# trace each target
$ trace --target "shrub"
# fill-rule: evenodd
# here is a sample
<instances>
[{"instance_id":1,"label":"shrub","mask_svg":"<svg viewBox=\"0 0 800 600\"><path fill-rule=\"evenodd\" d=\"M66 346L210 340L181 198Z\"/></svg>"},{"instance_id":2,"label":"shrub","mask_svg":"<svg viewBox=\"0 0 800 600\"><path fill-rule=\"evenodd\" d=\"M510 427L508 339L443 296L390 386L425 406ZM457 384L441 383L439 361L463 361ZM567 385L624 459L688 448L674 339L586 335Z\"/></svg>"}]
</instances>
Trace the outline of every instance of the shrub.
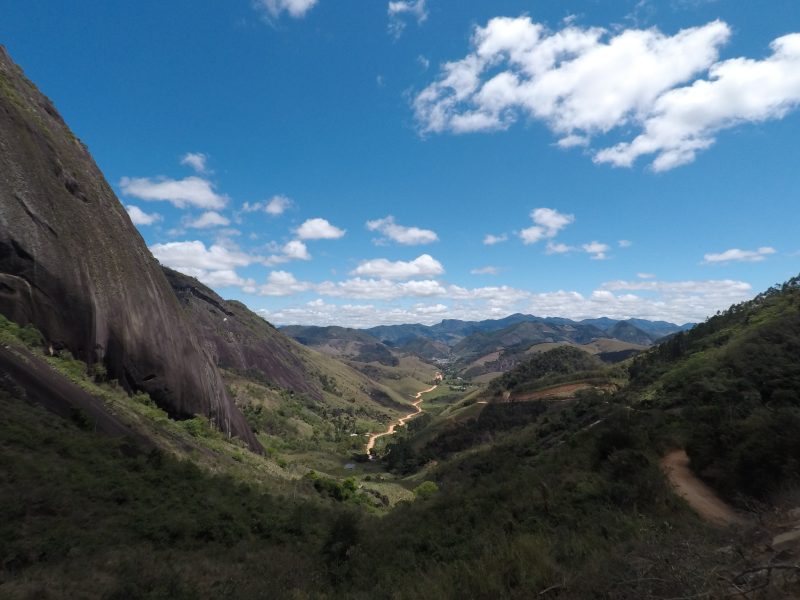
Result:
<instances>
[{"instance_id":1,"label":"shrub","mask_svg":"<svg viewBox=\"0 0 800 600\"><path fill-rule=\"evenodd\" d=\"M439 489L436 483L432 481L425 481L414 489L414 493L417 498L424 500L429 498L436 494L439 490Z\"/></svg>"}]
</instances>

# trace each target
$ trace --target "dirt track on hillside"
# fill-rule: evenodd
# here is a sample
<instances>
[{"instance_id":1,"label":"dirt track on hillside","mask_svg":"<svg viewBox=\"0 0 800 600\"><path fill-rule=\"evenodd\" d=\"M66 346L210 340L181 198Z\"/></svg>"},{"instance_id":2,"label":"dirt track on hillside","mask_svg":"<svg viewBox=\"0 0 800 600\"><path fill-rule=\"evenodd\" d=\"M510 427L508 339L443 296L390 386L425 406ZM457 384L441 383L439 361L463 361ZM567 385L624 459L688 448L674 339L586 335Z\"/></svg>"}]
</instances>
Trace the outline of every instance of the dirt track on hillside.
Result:
<instances>
[{"instance_id":1,"label":"dirt track on hillside","mask_svg":"<svg viewBox=\"0 0 800 600\"><path fill-rule=\"evenodd\" d=\"M746 522L742 516L724 501L708 486L692 473L689 467L689 458L685 451L681 449L669 452L661 460L661 468L668 478L676 493L684 499L698 515L707 521L719 526L741 525Z\"/></svg>"},{"instance_id":2,"label":"dirt track on hillside","mask_svg":"<svg viewBox=\"0 0 800 600\"><path fill-rule=\"evenodd\" d=\"M412 404L416 411L410 413L391 424L389 426L386 432L371 435L367 443L366 452L369 455L378 438L393 434L396 428L403 425L409 420L423 412L420 406L423 400L422 395L434 391L439 385L434 385L428 389L418 392L415 396L415 400Z\"/></svg>"},{"instance_id":3,"label":"dirt track on hillside","mask_svg":"<svg viewBox=\"0 0 800 600\"><path fill-rule=\"evenodd\" d=\"M586 383L569 383L571 384L560 385L547 388L524 394L510 396L509 401L526 401L537 400L547 398L555 398L566 399L572 397L575 392L596 386Z\"/></svg>"}]
</instances>

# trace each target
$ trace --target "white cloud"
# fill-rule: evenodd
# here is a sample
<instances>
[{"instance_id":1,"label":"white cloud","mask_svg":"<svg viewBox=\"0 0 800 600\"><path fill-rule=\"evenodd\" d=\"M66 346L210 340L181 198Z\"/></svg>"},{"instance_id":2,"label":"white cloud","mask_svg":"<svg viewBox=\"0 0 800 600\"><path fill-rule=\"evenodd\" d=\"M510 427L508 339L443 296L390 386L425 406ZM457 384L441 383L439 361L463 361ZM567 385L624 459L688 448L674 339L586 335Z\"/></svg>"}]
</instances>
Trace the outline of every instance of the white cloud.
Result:
<instances>
[{"instance_id":1,"label":"white cloud","mask_svg":"<svg viewBox=\"0 0 800 600\"><path fill-rule=\"evenodd\" d=\"M319 218L313 218L305 221L296 231L299 238L303 240L338 239L344 236L346 231L334 226L325 219Z\"/></svg>"},{"instance_id":2,"label":"white cloud","mask_svg":"<svg viewBox=\"0 0 800 600\"><path fill-rule=\"evenodd\" d=\"M288 281L299 286L302 291L313 291L326 298L361 298L370 300L370 304L354 304L346 300L344 304L317 299L303 305L292 304L289 308L261 311L266 318L280 324L292 323L365 327L378 324L415 323L433 324L444 318L475 320L504 317L513 312L522 312L543 316L558 316L576 319L603 316L619 319L635 317L676 322L700 321L731 304L752 297L752 288L746 283L734 280L665 282L661 281L609 282L587 294L563 290L534 293L505 286L468 289L457 286L445 286L435 281L411 282L419 284L409 288L408 282L356 278L336 283L328 281L308 289L306 283ZM418 299L414 304L406 305L397 302L406 297ZM426 298L436 298L435 302L419 301Z\"/></svg>"},{"instance_id":3,"label":"white cloud","mask_svg":"<svg viewBox=\"0 0 800 600\"><path fill-rule=\"evenodd\" d=\"M744 250L734 248L720 253L710 253L704 255L704 263L709 264L715 264L731 262L758 262L762 261L768 256L776 253L775 249L771 247L761 247L754 251Z\"/></svg>"},{"instance_id":4,"label":"white cloud","mask_svg":"<svg viewBox=\"0 0 800 600\"><path fill-rule=\"evenodd\" d=\"M563 243L557 243L549 241L546 247L546 254L563 254L571 252L576 250L576 248Z\"/></svg>"},{"instance_id":5,"label":"white cloud","mask_svg":"<svg viewBox=\"0 0 800 600\"><path fill-rule=\"evenodd\" d=\"M248 288L255 285L255 281L251 279L243 279L233 270L224 269L226 270L208 271L198 270L194 276L198 278L203 283L213 288L218 288L237 287Z\"/></svg>"},{"instance_id":6,"label":"white cloud","mask_svg":"<svg viewBox=\"0 0 800 600\"><path fill-rule=\"evenodd\" d=\"M260 257L248 255L237 250L229 248L221 244L214 244L208 249L202 241L186 241L155 244L149 248L157 260L165 265L183 273L197 278L204 283L213 287L242 286L249 286L253 284L252 280L243 279L236 274L235 269L239 267L243 267L262 261Z\"/></svg>"},{"instance_id":7,"label":"white cloud","mask_svg":"<svg viewBox=\"0 0 800 600\"><path fill-rule=\"evenodd\" d=\"M587 244L583 244L581 247L585 252L591 255L591 259L596 260L604 260L608 258L607 253L610 247L606 244L595 241L593 241Z\"/></svg>"},{"instance_id":8,"label":"white cloud","mask_svg":"<svg viewBox=\"0 0 800 600\"><path fill-rule=\"evenodd\" d=\"M270 249L274 252L279 252L279 254L273 254L259 262L267 266L273 266L286 263L295 260L309 261L312 258L305 243L299 240L291 240L281 247L276 244L270 244Z\"/></svg>"},{"instance_id":9,"label":"white cloud","mask_svg":"<svg viewBox=\"0 0 800 600\"><path fill-rule=\"evenodd\" d=\"M560 213L556 210L548 208L537 208L532 211L530 216L535 225L520 231L519 235L525 245L536 243L544 239L549 239L554 237L566 226L574 222L574 216Z\"/></svg>"},{"instance_id":10,"label":"white cloud","mask_svg":"<svg viewBox=\"0 0 800 600\"><path fill-rule=\"evenodd\" d=\"M639 272L641 273L637 273L637 277L641 279L653 279L657 276L655 274L649 273Z\"/></svg>"},{"instance_id":11,"label":"white cloud","mask_svg":"<svg viewBox=\"0 0 800 600\"><path fill-rule=\"evenodd\" d=\"M289 197L282 195L276 195L266 202L257 202L253 203L245 202L242 207L242 213L248 213L262 211L272 216L280 216L293 205L293 201Z\"/></svg>"},{"instance_id":12,"label":"white cloud","mask_svg":"<svg viewBox=\"0 0 800 600\"><path fill-rule=\"evenodd\" d=\"M630 166L640 156L656 154L652 167L655 171L665 171L693 161L698 151L710 147L715 141L715 133L746 122L759 122L782 118L800 104L800 34L796 33L778 38L771 43L773 54L764 60L737 58L715 63L709 70L709 78L695 81L692 85L675 89L661 95L647 113L642 125L643 132L631 142L622 143L597 153L595 161L618 166Z\"/></svg>"},{"instance_id":13,"label":"white cloud","mask_svg":"<svg viewBox=\"0 0 800 600\"><path fill-rule=\"evenodd\" d=\"M494 266L484 266L486 267L476 268L471 270L470 273L474 275L496 275L499 273L499 269Z\"/></svg>"},{"instance_id":14,"label":"white cloud","mask_svg":"<svg viewBox=\"0 0 800 600\"><path fill-rule=\"evenodd\" d=\"M148 201L167 201L179 208L190 206L206 209L221 209L226 205L228 198L215 192L210 181L196 176L191 176L180 180L164 178L153 179L149 178L135 178L123 177L120 181L120 186L124 195L134 197Z\"/></svg>"},{"instance_id":15,"label":"white cloud","mask_svg":"<svg viewBox=\"0 0 800 600\"><path fill-rule=\"evenodd\" d=\"M310 260L312 256L308 253L307 246L301 241L297 240L293 240L284 245L283 250L285 256L291 259L298 260Z\"/></svg>"},{"instance_id":16,"label":"white cloud","mask_svg":"<svg viewBox=\"0 0 800 600\"><path fill-rule=\"evenodd\" d=\"M396 0L389 2L387 10L389 18L389 33L398 39L405 30L407 24L405 18L410 17L416 20L419 25L427 20L428 12L426 4L426 0Z\"/></svg>"},{"instance_id":17,"label":"white cloud","mask_svg":"<svg viewBox=\"0 0 800 600\"><path fill-rule=\"evenodd\" d=\"M207 156L203 153L186 153L181 159L180 164L191 167L196 173L201 174L207 173Z\"/></svg>"},{"instance_id":18,"label":"white cloud","mask_svg":"<svg viewBox=\"0 0 800 600\"><path fill-rule=\"evenodd\" d=\"M184 269L225 270L245 266L259 262L261 259L216 243L207 249L203 241L190 241L174 242L155 244L150 247L151 252L161 263L180 271L184 272Z\"/></svg>"},{"instance_id":19,"label":"white cloud","mask_svg":"<svg viewBox=\"0 0 800 600\"><path fill-rule=\"evenodd\" d=\"M424 254L411 261L390 261L384 258L363 261L350 274L356 276L376 277L384 279L406 279L418 277L433 277L441 275L445 272L441 263L428 254Z\"/></svg>"},{"instance_id":20,"label":"white cloud","mask_svg":"<svg viewBox=\"0 0 800 600\"><path fill-rule=\"evenodd\" d=\"M212 227L227 226L231 223L227 218L215 211L207 211L197 218L186 221L185 226L192 228L203 229Z\"/></svg>"},{"instance_id":21,"label":"white cloud","mask_svg":"<svg viewBox=\"0 0 800 600\"><path fill-rule=\"evenodd\" d=\"M506 242L508 239L508 235L504 233L500 235L487 234L484 238L483 243L485 245L495 245L499 243Z\"/></svg>"},{"instance_id":22,"label":"white cloud","mask_svg":"<svg viewBox=\"0 0 800 600\"><path fill-rule=\"evenodd\" d=\"M132 205L127 205L126 210L134 225L143 226L151 225L162 220L162 215L155 213L146 213L136 206Z\"/></svg>"},{"instance_id":23,"label":"white cloud","mask_svg":"<svg viewBox=\"0 0 800 600\"><path fill-rule=\"evenodd\" d=\"M299 281L291 273L284 271L271 271L268 277L266 284L258 287L257 294L264 296L288 296L307 291L312 288L311 283Z\"/></svg>"},{"instance_id":24,"label":"white cloud","mask_svg":"<svg viewBox=\"0 0 800 600\"><path fill-rule=\"evenodd\" d=\"M393 216L390 215L384 218L366 222L367 229L371 231L378 231L390 240L403 245L419 245L431 243L438 241L438 236L434 231L415 227L407 227L396 224ZM378 243L385 243L385 240L378 240Z\"/></svg>"},{"instance_id":25,"label":"white cloud","mask_svg":"<svg viewBox=\"0 0 800 600\"><path fill-rule=\"evenodd\" d=\"M633 140L594 152L594 161L629 167L640 156L655 155L652 166L655 171L664 171L694 160L696 152L713 145L717 131L742 123L781 118L800 104L800 33L779 37L771 43L772 55L762 60L741 58L719 61L719 50L731 37L731 28L720 20L667 35L656 29L624 29L613 33L600 28L585 28L570 24L554 32L527 17L491 19L484 27L475 27L470 54L461 59L443 64L439 78L417 95L413 105L421 133L492 131L505 129L522 118L541 119L560 139L560 147L586 146L595 136L618 130L624 134L632 129L642 131Z\"/></svg>"},{"instance_id":26,"label":"white cloud","mask_svg":"<svg viewBox=\"0 0 800 600\"><path fill-rule=\"evenodd\" d=\"M633 242L626 240L623 239L618 241L618 246L621 248L628 248L632 246Z\"/></svg>"},{"instance_id":27,"label":"white cloud","mask_svg":"<svg viewBox=\"0 0 800 600\"><path fill-rule=\"evenodd\" d=\"M318 0L254 0L254 5L259 8L265 11L267 15L273 18L277 18L284 12L294 18L302 18L316 5Z\"/></svg>"}]
</instances>

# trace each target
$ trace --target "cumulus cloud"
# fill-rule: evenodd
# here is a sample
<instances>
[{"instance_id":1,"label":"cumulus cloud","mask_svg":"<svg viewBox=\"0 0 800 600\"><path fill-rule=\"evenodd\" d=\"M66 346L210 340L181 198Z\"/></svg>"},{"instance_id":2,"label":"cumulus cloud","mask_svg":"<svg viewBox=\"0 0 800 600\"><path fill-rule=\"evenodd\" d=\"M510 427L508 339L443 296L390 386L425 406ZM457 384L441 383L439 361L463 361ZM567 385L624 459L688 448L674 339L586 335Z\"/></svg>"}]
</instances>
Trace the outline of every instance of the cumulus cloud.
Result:
<instances>
[{"instance_id":1,"label":"cumulus cloud","mask_svg":"<svg viewBox=\"0 0 800 600\"><path fill-rule=\"evenodd\" d=\"M508 240L508 235L506 234L495 235L491 234L487 234L484 238L483 243L485 245L495 245L504 242Z\"/></svg>"},{"instance_id":2,"label":"cumulus cloud","mask_svg":"<svg viewBox=\"0 0 800 600\"><path fill-rule=\"evenodd\" d=\"M519 235L525 245L533 244L545 239L549 239L554 237L564 228L575 220L573 215L560 213L556 210L548 208L537 208L532 211L530 216L535 225L520 231Z\"/></svg>"},{"instance_id":3,"label":"cumulus cloud","mask_svg":"<svg viewBox=\"0 0 800 600\"><path fill-rule=\"evenodd\" d=\"M625 142L599 152L594 160L620 166L630 166L640 156L656 154L651 167L656 171L665 171L693 161L698 151L710 147L715 141L715 134L724 129L748 122L760 122L781 118L800 104L800 34L795 33L778 38L771 43L772 55L764 60L737 58L715 63L709 70L709 78L695 81L692 85L671 90L658 98L648 112L642 123L643 132L631 142Z\"/></svg>"},{"instance_id":4,"label":"cumulus cloud","mask_svg":"<svg viewBox=\"0 0 800 600\"><path fill-rule=\"evenodd\" d=\"M262 211L272 216L280 216L293 205L293 201L289 197L282 195L275 195L270 200L263 202L257 202L253 203L245 202L242 208L242 212L247 213Z\"/></svg>"},{"instance_id":5,"label":"cumulus cloud","mask_svg":"<svg viewBox=\"0 0 800 600\"><path fill-rule=\"evenodd\" d=\"M230 224L230 220L217 212L213 211L208 211L194 219L190 219L185 222L185 226L192 228L203 229L220 226L225 227Z\"/></svg>"},{"instance_id":6,"label":"cumulus cloud","mask_svg":"<svg viewBox=\"0 0 800 600\"><path fill-rule=\"evenodd\" d=\"M432 230L403 226L396 223L393 216L390 215L384 218L366 222L367 229L371 231L378 231L386 237L376 240L376 243L381 244L389 240L402 245L419 245L431 243L438 241L438 235Z\"/></svg>"},{"instance_id":7,"label":"cumulus cloud","mask_svg":"<svg viewBox=\"0 0 800 600\"><path fill-rule=\"evenodd\" d=\"M298 281L293 274L286 271L273 271L268 274L267 283L258 287L257 294L264 296L288 296L307 291L313 286L307 282Z\"/></svg>"},{"instance_id":8,"label":"cumulus cloud","mask_svg":"<svg viewBox=\"0 0 800 600\"><path fill-rule=\"evenodd\" d=\"M758 262L762 261L768 256L776 253L775 249L771 247L761 247L756 250L752 250L730 249L720 253L709 253L704 255L704 263L709 264L717 264L731 262Z\"/></svg>"},{"instance_id":9,"label":"cumulus cloud","mask_svg":"<svg viewBox=\"0 0 800 600\"><path fill-rule=\"evenodd\" d=\"M324 218L313 218L305 221L296 231L297 236L302 240L338 239L344 236L346 231L334 226Z\"/></svg>"},{"instance_id":10,"label":"cumulus cloud","mask_svg":"<svg viewBox=\"0 0 800 600\"><path fill-rule=\"evenodd\" d=\"M596 260L604 260L608 258L607 253L610 247L606 244L595 241L593 241L587 244L583 244L581 247L583 251L591 255L591 259Z\"/></svg>"},{"instance_id":11,"label":"cumulus cloud","mask_svg":"<svg viewBox=\"0 0 800 600\"><path fill-rule=\"evenodd\" d=\"M161 263L185 273L184 269L223 270L250 265L259 261L260 257L255 257L239 251L230 249L220 244L215 244L207 248L203 242L198 240L154 244L150 249L153 254Z\"/></svg>"},{"instance_id":12,"label":"cumulus cloud","mask_svg":"<svg viewBox=\"0 0 800 600\"><path fill-rule=\"evenodd\" d=\"M132 205L127 205L126 210L134 225L141 226L148 226L162 220L162 215L155 213L146 213L136 206Z\"/></svg>"},{"instance_id":13,"label":"cumulus cloud","mask_svg":"<svg viewBox=\"0 0 800 600\"><path fill-rule=\"evenodd\" d=\"M414 97L415 114L422 133L493 131L506 129L521 118L541 119L560 139L560 147L589 146L593 137L616 130L624 133L633 128L642 131L633 140L594 152L595 162L630 167L639 156L655 155L651 168L660 172L693 161L697 152L712 145L717 131L742 123L781 118L800 104L800 33L789 34L772 41L772 55L762 60L741 58L719 61L719 50L731 37L731 28L720 20L667 35L656 29L626 29L612 33L602 28L578 27L573 22L554 32L527 17L511 18L492 18L485 26L474 28L471 52L462 59L443 64L439 78Z\"/></svg>"},{"instance_id":14,"label":"cumulus cloud","mask_svg":"<svg viewBox=\"0 0 800 600\"><path fill-rule=\"evenodd\" d=\"M197 278L204 283L213 287L240 286L252 286L252 280L243 279L236 274L235 269L239 267L245 267L261 261L260 257L252 256L234 249L229 248L221 244L213 244L207 249L203 241L194 241L172 242L152 245L150 249L156 259L163 264L183 273Z\"/></svg>"},{"instance_id":15,"label":"cumulus cloud","mask_svg":"<svg viewBox=\"0 0 800 600\"><path fill-rule=\"evenodd\" d=\"M213 184L208 180L194 176L179 180L164 178L135 178L123 177L120 181L120 185L123 195L137 198L147 201L167 201L179 208L190 206L205 209L219 210L226 205L228 198L215 192Z\"/></svg>"},{"instance_id":16,"label":"cumulus cloud","mask_svg":"<svg viewBox=\"0 0 800 600\"><path fill-rule=\"evenodd\" d=\"M317 4L318 0L254 0L254 5L265 12L268 17L277 18L285 11L291 18L302 18Z\"/></svg>"},{"instance_id":17,"label":"cumulus cloud","mask_svg":"<svg viewBox=\"0 0 800 600\"><path fill-rule=\"evenodd\" d=\"M426 4L426 0L397 0L388 2L387 10L389 18L389 24L388 29L390 34L397 38L401 36L407 25L406 18L412 18L420 25L428 19L428 12Z\"/></svg>"},{"instance_id":18,"label":"cumulus cloud","mask_svg":"<svg viewBox=\"0 0 800 600\"><path fill-rule=\"evenodd\" d=\"M293 240L284 245L283 250L284 255L291 259L298 260L310 260L312 256L308 253L307 246L301 241L297 240Z\"/></svg>"},{"instance_id":19,"label":"cumulus cloud","mask_svg":"<svg viewBox=\"0 0 800 600\"><path fill-rule=\"evenodd\" d=\"M272 251L280 253L270 255L259 262L267 266L273 266L286 263L295 260L309 261L312 257L305 243L299 240L291 240L281 247L276 244L270 246Z\"/></svg>"},{"instance_id":20,"label":"cumulus cloud","mask_svg":"<svg viewBox=\"0 0 800 600\"><path fill-rule=\"evenodd\" d=\"M411 261L390 261L384 258L362 261L350 274L355 276L376 277L386 279L408 279L418 277L433 277L441 275L445 272L441 263L428 254L424 254Z\"/></svg>"},{"instance_id":21,"label":"cumulus cloud","mask_svg":"<svg viewBox=\"0 0 800 600\"><path fill-rule=\"evenodd\" d=\"M207 156L203 153L187 153L182 156L180 163L193 169L196 173L201 174L207 173Z\"/></svg>"}]
</instances>

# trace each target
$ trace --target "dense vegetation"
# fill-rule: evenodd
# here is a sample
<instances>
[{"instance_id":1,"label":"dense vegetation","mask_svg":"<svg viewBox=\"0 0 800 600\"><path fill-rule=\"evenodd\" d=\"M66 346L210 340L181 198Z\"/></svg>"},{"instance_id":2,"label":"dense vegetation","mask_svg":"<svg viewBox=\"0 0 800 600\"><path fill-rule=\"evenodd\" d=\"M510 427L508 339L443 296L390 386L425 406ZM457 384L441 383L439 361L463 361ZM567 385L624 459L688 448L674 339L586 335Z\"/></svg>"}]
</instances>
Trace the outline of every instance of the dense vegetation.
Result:
<instances>
[{"instance_id":1,"label":"dense vegetation","mask_svg":"<svg viewBox=\"0 0 800 600\"><path fill-rule=\"evenodd\" d=\"M768 498L769 494L797 483L800 430L800 290L796 279L672 338L629 363L632 384L620 391L582 391L571 403L519 402L488 404L471 418L455 419L432 437L424 435L439 417L437 412L416 418L382 452L385 470L358 471L341 478L310 472L281 484L244 479L217 466L218 473L163 452L97 436L79 414L65 420L27 404L7 385L0 394L0 509L6 517L0 525L0 590L9 597L88 596L113 598L274 597L315 598L472 598L587 597L626 599L725 596L733 576L754 563L750 548L732 534L704 526L671 491L657 465L665 450L685 443L696 470L731 496ZM627 365L603 367L595 357L565 346L534 357L501 381L497 389L523 390L588 375L614 380ZM297 396L247 408L248 419L268 438L297 437L300 420L314 418L310 399ZM390 502L377 488L388 472L402 477L412 499L378 515ZM201 419L175 425L153 412L168 431L201 439L215 435ZM0 320L0 336L36 347L42 342L36 331ZM103 377L68 357L55 364L77 380ZM357 423L344 413L330 435L343 435ZM89 571L95 587L85 594ZM735 546L736 554L717 550Z\"/></svg>"},{"instance_id":2,"label":"dense vegetation","mask_svg":"<svg viewBox=\"0 0 800 600\"><path fill-rule=\"evenodd\" d=\"M513 394L557 384L574 378L577 373L581 373L588 377L603 377L605 365L597 358L582 350L571 346L563 346L537 354L491 382L489 392L499 397L504 391Z\"/></svg>"},{"instance_id":3,"label":"dense vegetation","mask_svg":"<svg viewBox=\"0 0 800 600\"><path fill-rule=\"evenodd\" d=\"M683 411L687 449L694 468L730 497L741 495L764 499L771 493L800 481L800 327L800 279L795 278L781 286L772 288L751 301L735 305L689 331L677 334L653 350L635 359L630 369L632 381L625 395L633 400L644 397L646 406L665 408L680 407Z\"/></svg>"}]
</instances>

